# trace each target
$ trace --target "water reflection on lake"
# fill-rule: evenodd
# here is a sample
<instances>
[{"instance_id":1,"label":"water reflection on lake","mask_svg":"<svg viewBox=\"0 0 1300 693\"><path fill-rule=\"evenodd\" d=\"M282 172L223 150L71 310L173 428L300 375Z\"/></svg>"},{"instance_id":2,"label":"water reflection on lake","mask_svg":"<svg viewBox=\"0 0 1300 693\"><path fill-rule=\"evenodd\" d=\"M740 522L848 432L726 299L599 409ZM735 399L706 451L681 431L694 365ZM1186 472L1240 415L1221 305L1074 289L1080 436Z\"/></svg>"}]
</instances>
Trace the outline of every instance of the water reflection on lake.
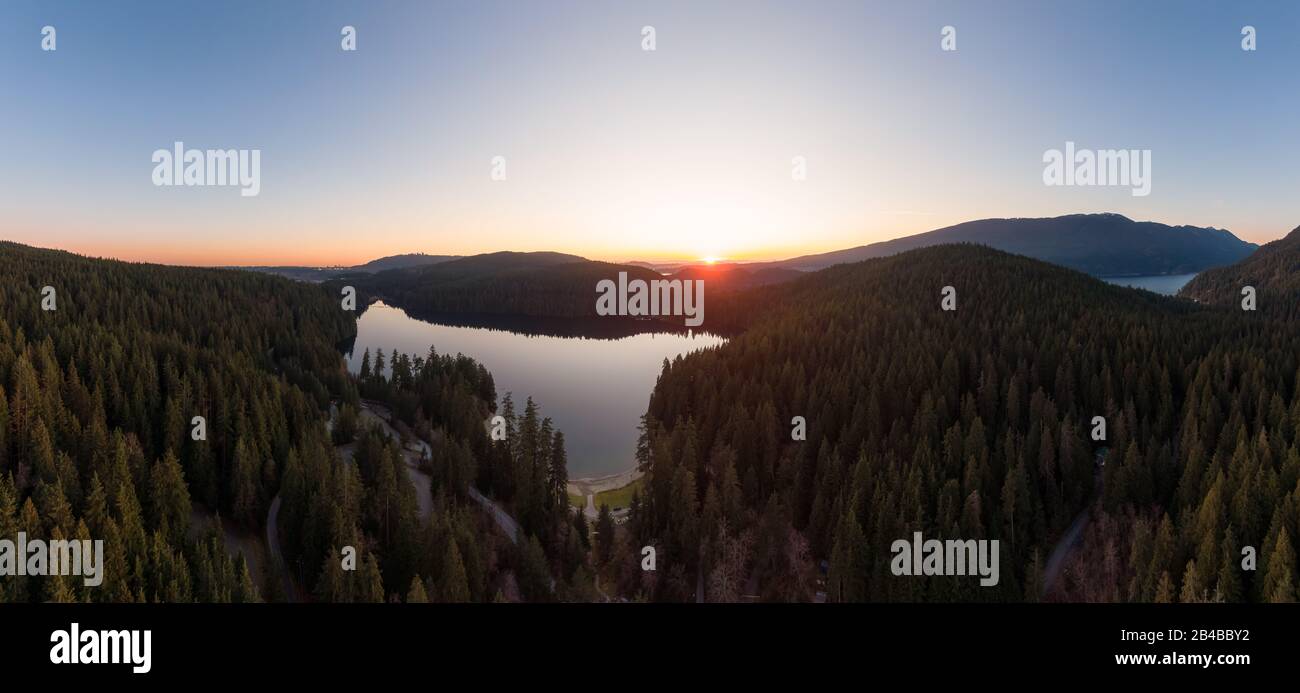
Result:
<instances>
[{"instance_id":1,"label":"water reflection on lake","mask_svg":"<svg viewBox=\"0 0 1300 693\"><path fill-rule=\"evenodd\" d=\"M462 353L482 363L493 375L499 400L511 391L520 414L529 395L565 434L570 478L612 475L632 467L638 426L664 359L724 343L726 339L708 334L651 332L610 339L548 336L523 332L556 332L551 328L533 329L517 320L499 323L510 330L476 326L434 324L409 317L403 310L380 303L372 304L358 320L358 336L347 360L349 371L357 372L364 350L369 349L372 359L381 348L390 362L392 350L424 356L432 344L440 354ZM608 327L594 323L588 334L609 335ZM570 326L580 326L582 321L570 321Z\"/></svg>"}]
</instances>

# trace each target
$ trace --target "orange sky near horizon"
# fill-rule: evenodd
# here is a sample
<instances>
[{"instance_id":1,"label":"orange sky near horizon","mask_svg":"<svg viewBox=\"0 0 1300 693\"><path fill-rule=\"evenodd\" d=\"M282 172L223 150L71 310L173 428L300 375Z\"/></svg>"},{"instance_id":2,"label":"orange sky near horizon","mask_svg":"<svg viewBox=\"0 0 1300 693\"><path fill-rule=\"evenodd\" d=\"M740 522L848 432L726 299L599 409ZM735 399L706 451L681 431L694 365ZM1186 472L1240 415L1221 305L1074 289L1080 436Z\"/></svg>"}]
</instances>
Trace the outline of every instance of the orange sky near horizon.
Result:
<instances>
[{"instance_id":1,"label":"orange sky near horizon","mask_svg":"<svg viewBox=\"0 0 1300 693\"><path fill-rule=\"evenodd\" d=\"M191 244L144 244L107 240L58 245L42 240L6 239L32 246L67 251L80 255L132 262L199 267L250 266L294 266L317 267L356 266L382 257L412 253L423 253L433 255L471 255L503 251L530 252L550 251L577 255L593 260L616 263L635 262L668 263L705 261L711 259L716 262L761 262L781 260L803 255L834 251L854 246L758 249L728 254L705 254L686 252L675 254L652 250L642 253L623 251L590 252L581 249L556 246L485 248L474 250L460 250L435 247L419 247L395 246L390 249L361 252L355 249L341 250L326 248L299 247L291 250L258 248L253 249L197 247ZM863 245L877 241L867 240L855 245Z\"/></svg>"},{"instance_id":2,"label":"orange sky near horizon","mask_svg":"<svg viewBox=\"0 0 1300 693\"><path fill-rule=\"evenodd\" d=\"M697 242L677 253L658 245L618 244L619 238L609 238L605 243L581 246L571 242L548 242L548 234L536 234L530 243L489 245L491 234L466 234L458 236L445 231L431 232L427 243L409 240L410 234L399 232L371 232L359 239L348 230L322 231L323 243L304 243L298 234L278 234L262 228L257 245L250 245L243 239L232 241L216 230L204 228L201 234L117 229L111 222L93 237L27 226L0 234L0 238L32 246L62 250L82 255L137 262L204 267L239 266L296 266L319 267L359 265L382 257L411 253L439 255L470 255L503 251L531 252L548 251L573 254L594 260L618 263L637 261L658 263L697 262L710 258L725 262L764 262L840 250L925 232L957 223L1000 215L962 216L898 213L870 231L820 234L815 243L778 243L747 246L742 242ZM1243 240L1263 244L1284 236L1290 229L1240 231L1228 229ZM1191 222L1149 219L1171 224ZM450 242L434 239L450 237L456 238ZM1133 219L1149 220L1130 214Z\"/></svg>"}]
</instances>

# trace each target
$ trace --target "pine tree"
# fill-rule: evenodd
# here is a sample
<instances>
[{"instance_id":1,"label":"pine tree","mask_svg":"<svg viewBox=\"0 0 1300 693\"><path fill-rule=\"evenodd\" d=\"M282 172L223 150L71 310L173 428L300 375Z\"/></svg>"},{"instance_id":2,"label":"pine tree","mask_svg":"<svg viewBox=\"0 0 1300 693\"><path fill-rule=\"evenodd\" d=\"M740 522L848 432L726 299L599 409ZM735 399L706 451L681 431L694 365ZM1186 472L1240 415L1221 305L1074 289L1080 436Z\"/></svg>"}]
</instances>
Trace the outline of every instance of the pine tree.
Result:
<instances>
[{"instance_id":1,"label":"pine tree","mask_svg":"<svg viewBox=\"0 0 1300 693\"><path fill-rule=\"evenodd\" d=\"M316 581L315 595L320 601L339 603L352 602L351 592L348 588L339 558L340 553L336 547L332 547L325 555L319 576Z\"/></svg>"},{"instance_id":2,"label":"pine tree","mask_svg":"<svg viewBox=\"0 0 1300 693\"><path fill-rule=\"evenodd\" d=\"M1271 603L1293 603L1297 601L1297 592L1291 566L1282 565L1276 572L1272 585L1267 596L1267 601Z\"/></svg>"},{"instance_id":3,"label":"pine tree","mask_svg":"<svg viewBox=\"0 0 1300 693\"><path fill-rule=\"evenodd\" d=\"M428 603L428 598L424 586L418 575L412 578L411 585L406 596L406 603Z\"/></svg>"},{"instance_id":4,"label":"pine tree","mask_svg":"<svg viewBox=\"0 0 1300 693\"><path fill-rule=\"evenodd\" d=\"M1157 586L1154 599L1154 603L1173 603L1173 586L1167 571L1162 571Z\"/></svg>"},{"instance_id":5,"label":"pine tree","mask_svg":"<svg viewBox=\"0 0 1300 693\"><path fill-rule=\"evenodd\" d=\"M567 460L564 435L562 431L556 431L553 436L549 460L550 465L549 474L551 505L557 513L567 512L567 487L568 483Z\"/></svg>"},{"instance_id":6,"label":"pine tree","mask_svg":"<svg viewBox=\"0 0 1300 693\"><path fill-rule=\"evenodd\" d=\"M254 527L257 521L257 476L260 465L256 461L254 448L246 438L241 437L236 445L231 484L231 493L232 497L231 512L233 518L236 522Z\"/></svg>"},{"instance_id":7,"label":"pine tree","mask_svg":"<svg viewBox=\"0 0 1300 693\"><path fill-rule=\"evenodd\" d=\"M865 540L862 530L852 512L845 512L841 517L839 526L835 533L834 545L832 550L829 573L829 598L836 602L858 602L867 600L866 576L867 572L866 560L863 551Z\"/></svg>"},{"instance_id":8,"label":"pine tree","mask_svg":"<svg viewBox=\"0 0 1300 693\"><path fill-rule=\"evenodd\" d=\"M127 556L127 548L116 521L110 517L106 522L104 533L105 550L103 572L103 581L98 591L92 593L99 597L99 601L110 603L128 603L134 601L134 596L130 582L129 563Z\"/></svg>"},{"instance_id":9,"label":"pine tree","mask_svg":"<svg viewBox=\"0 0 1300 693\"><path fill-rule=\"evenodd\" d=\"M44 601L54 603L74 603L78 601L69 583L69 578L60 573L58 574L52 574L43 578L45 590L44 595Z\"/></svg>"},{"instance_id":10,"label":"pine tree","mask_svg":"<svg viewBox=\"0 0 1300 693\"><path fill-rule=\"evenodd\" d=\"M258 603L262 601L251 575L247 562L241 552L237 561L237 569L239 577L237 588L232 595L232 601L239 603Z\"/></svg>"},{"instance_id":11,"label":"pine tree","mask_svg":"<svg viewBox=\"0 0 1300 693\"><path fill-rule=\"evenodd\" d=\"M371 362L369 348L365 348L359 368L358 375L359 379L363 382L370 380L371 376Z\"/></svg>"},{"instance_id":12,"label":"pine tree","mask_svg":"<svg viewBox=\"0 0 1300 693\"><path fill-rule=\"evenodd\" d=\"M45 532L50 537L57 530L65 536L74 529L74 519L71 506L64 494L62 484L56 479L53 483L38 482L37 495L39 514L45 518Z\"/></svg>"},{"instance_id":13,"label":"pine tree","mask_svg":"<svg viewBox=\"0 0 1300 693\"><path fill-rule=\"evenodd\" d=\"M1033 603L1040 601L1044 587L1043 582L1043 569L1039 551L1036 547L1032 553L1032 559L1029 570L1024 585L1025 589L1024 596L1024 601Z\"/></svg>"},{"instance_id":14,"label":"pine tree","mask_svg":"<svg viewBox=\"0 0 1300 693\"><path fill-rule=\"evenodd\" d=\"M672 495L669 502L669 525L670 553L675 559L680 561L688 568L694 568L698 561L698 500L694 473L688 469L688 465L684 462L674 472L672 482ZM605 533L598 520L598 542ZM606 555L602 549L602 559L607 560L612 551ZM611 530L607 536L614 538Z\"/></svg>"},{"instance_id":15,"label":"pine tree","mask_svg":"<svg viewBox=\"0 0 1300 693\"><path fill-rule=\"evenodd\" d=\"M0 382L0 474L7 472L10 466L8 453L9 445L9 407L7 395L4 386ZM3 590L0 590L0 595L2 595Z\"/></svg>"},{"instance_id":16,"label":"pine tree","mask_svg":"<svg viewBox=\"0 0 1300 693\"><path fill-rule=\"evenodd\" d=\"M1262 585L1262 591L1266 601L1274 603L1296 601L1296 588L1294 580L1294 568L1296 564L1296 556L1286 529L1282 528L1278 533L1268 560L1268 567Z\"/></svg>"},{"instance_id":17,"label":"pine tree","mask_svg":"<svg viewBox=\"0 0 1300 693\"><path fill-rule=\"evenodd\" d=\"M120 486L116 496L117 523L121 532L127 555L132 557L142 555L147 547L147 539L142 517L141 509L132 484L128 481L124 481Z\"/></svg>"},{"instance_id":18,"label":"pine tree","mask_svg":"<svg viewBox=\"0 0 1300 693\"><path fill-rule=\"evenodd\" d=\"M18 517L17 492L10 473L0 474L0 539L15 541L20 528ZM0 602L18 602L26 599L24 580L15 575L0 579ZM20 556L14 560L23 560Z\"/></svg>"},{"instance_id":19,"label":"pine tree","mask_svg":"<svg viewBox=\"0 0 1300 693\"><path fill-rule=\"evenodd\" d=\"M551 578L545 555L537 536L531 535L526 540L522 540L519 549L518 572L519 586L525 596L529 601L538 602L548 601L550 597L550 584Z\"/></svg>"},{"instance_id":20,"label":"pine tree","mask_svg":"<svg viewBox=\"0 0 1300 693\"><path fill-rule=\"evenodd\" d=\"M1242 596L1241 583L1238 574L1238 565L1237 560L1233 553L1237 544L1233 529L1230 524L1226 531L1221 553L1221 558L1216 578L1216 595L1218 599L1227 602L1239 602Z\"/></svg>"},{"instance_id":21,"label":"pine tree","mask_svg":"<svg viewBox=\"0 0 1300 693\"><path fill-rule=\"evenodd\" d=\"M85 503L84 518L94 536L102 536L105 532L106 525L109 518L108 496L97 472L92 475L89 491Z\"/></svg>"},{"instance_id":22,"label":"pine tree","mask_svg":"<svg viewBox=\"0 0 1300 693\"><path fill-rule=\"evenodd\" d=\"M582 547L584 553L591 551L591 540L588 526L583 508L577 508L573 514L573 518L572 522L578 539ZM634 492L634 506L636 497Z\"/></svg>"},{"instance_id":23,"label":"pine tree","mask_svg":"<svg viewBox=\"0 0 1300 693\"><path fill-rule=\"evenodd\" d=\"M470 594L463 559L455 541L450 541L445 557L442 575L440 601L450 603L458 603L470 601Z\"/></svg>"},{"instance_id":24,"label":"pine tree","mask_svg":"<svg viewBox=\"0 0 1300 693\"><path fill-rule=\"evenodd\" d=\"M385 603L385 596L382 577L377 559L368 554L363 559L357 579L360 592L358 601L374 603Z\"/></svg>"},{"instance_id":25,"label":"pine tree","mask_svg":"<svg viewBox=\"0 0 1300 693\"><path fill-rule=\"evenodd\" d=\"M602 503L599 509L595 527L596 559L599 565L603 565L609 562L614 553L614 542L616 530L612 515L608 504Z\"/></svg>"},{"instance_id":26,"label":"pine tree","mask_svg":"<svg viewBox=\"0 0 1300 693\"><path fill-rule=\"evenodd\" d=\"M30 458L38 480L48 483L56 482L58 476L55 464L55 453L52 441L44 421L38 417L34 417L31 436L31 451Z\"/></svg>"},{"instance_id":27,"label":"pine tree","mask_svg":"<svg viewBox=\"0 0 1300 693\"><path fill-rule=\"evenodd\" d=\"M1188 563L1183 578L1181 591L1179 597L1179 603L1195 603L1204 601L1204 596L1202 588L1200 584L1195 559L1191 559Z\"/></svg>"},{"instance_id":28,"label":"pine tree","mask_svg":"<svg viewBox=\"0 0 1300 693\"><path fill-rule=\"evenodd\" d=\"M150 473L150 497L151 521L155 527L166 528L167 536L170 542L178 544L182 542L189 524L191 505L190 498L179 462L169 449L162 459L155 463Z\"/></svg>"}]
</instances>

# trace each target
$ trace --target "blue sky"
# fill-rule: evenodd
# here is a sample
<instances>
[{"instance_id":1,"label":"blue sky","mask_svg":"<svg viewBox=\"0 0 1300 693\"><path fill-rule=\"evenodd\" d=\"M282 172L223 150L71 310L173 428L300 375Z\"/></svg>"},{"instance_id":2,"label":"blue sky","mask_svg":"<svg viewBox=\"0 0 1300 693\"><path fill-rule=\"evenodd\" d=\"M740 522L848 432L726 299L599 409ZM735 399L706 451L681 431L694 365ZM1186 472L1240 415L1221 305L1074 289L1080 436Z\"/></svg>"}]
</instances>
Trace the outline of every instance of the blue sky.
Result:
<instances>
[{"instance_id":1,"label":"blue sky","mask_svg":"<svg viewBox=\"0 0 1300 693\"><path fill-rule=\"evenodd\" d=\"M614 260L714 257L767 259L860 245L977 218L1113 211L1139 219L1222 227L1261 243L1299 226L1297 155L1300 151L1300 4L1289 2L594 2L6 2L0 3L0 238L100 255L187 264L350 264L398 252L467 253L500 250L555 250ZM242 198L235 189L153 186L151 153L178 140L199 149L261 149L261 194ZM1042 154L1067 142L1094 149L1151 149L1152 194L1134 198L1127 188L1045 187ZM356 26L358 51L340 50L342 26ZM1241 51L1243 25L1257 28L1258 51ZM957 51L939 50L943 26L957 28ZM41 27L57 28L57 51L41 51ZM494 156L506 157L507 180L490 180ZM641 50L644 25L656 29L656 51ZM807 180L791 179L795 156L807 161Z\"/></svg>"}]
</instances>

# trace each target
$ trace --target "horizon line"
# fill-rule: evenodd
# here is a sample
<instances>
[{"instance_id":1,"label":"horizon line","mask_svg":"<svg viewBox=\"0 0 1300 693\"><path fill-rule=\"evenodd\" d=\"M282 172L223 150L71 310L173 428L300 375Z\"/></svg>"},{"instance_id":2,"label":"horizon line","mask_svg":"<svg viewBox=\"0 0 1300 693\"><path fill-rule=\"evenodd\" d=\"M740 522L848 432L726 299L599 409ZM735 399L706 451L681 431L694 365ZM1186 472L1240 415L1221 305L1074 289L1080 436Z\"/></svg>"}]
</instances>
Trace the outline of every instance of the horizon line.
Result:
<instances>
[{"instance_id":1,"label":"horizon line","mask_svg":"<svg viewBox=\"0 0 1300 693\"><path fill-rule=\"evenodd\" d=\"M1246 240L1227 228L1134 219L1128 215L1116 212L1069 212L1061 214L1044 216L998 216L980 217L891 237L849 245L805 248L800 250L776 251L768 253L738 253L733 255L697 256L685 253L675 256L588 255L568 250L546 249L521 250L511 249L486 249L471 253L444 253L425 250L406 250L374 255L356 262L312 262L306 259L195 262L186 260L177 253L164 253L174 259L99 250L74 245L64 247L37 245L9 239L0 240L41 249L67 252L84 257L132 263L207 269L298 268L321 270L349 269L387 258L408 255L446 256L458 259L505 252L524 253L552 253L573 255L589 261L623 265L642 263L652 265L731 264L740 265L782 262L806 256L849 250L904 239L969 223L1003 220L1056 219L1074 216L1118 216L1137 223L1156 223L1173 228L1187 227L1226 232L1244 243L1262 247L1265 243L1285 237L1287 230L1269 241L1259 242Z\"/></svg>"}]
</instances>

